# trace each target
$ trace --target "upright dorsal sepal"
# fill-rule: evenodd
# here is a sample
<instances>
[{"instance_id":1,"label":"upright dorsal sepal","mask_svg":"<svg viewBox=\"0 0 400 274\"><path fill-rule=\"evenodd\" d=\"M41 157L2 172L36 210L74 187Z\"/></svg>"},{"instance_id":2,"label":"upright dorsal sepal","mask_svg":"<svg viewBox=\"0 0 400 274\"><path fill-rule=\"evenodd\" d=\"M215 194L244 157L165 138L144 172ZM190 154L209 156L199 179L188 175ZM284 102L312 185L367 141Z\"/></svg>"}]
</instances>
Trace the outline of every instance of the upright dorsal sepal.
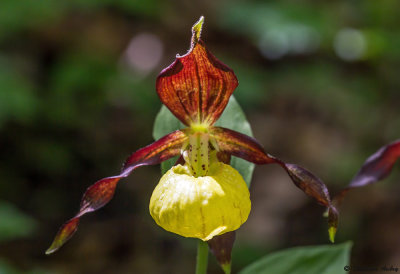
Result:
<instances>
[{"instance_id":1,"label":"upright dorsal sepal","mask_svg":"<svg viewBox=\"0 0 400 274\"><path fill-rule=\"evenodd\" d=\"M176 60L169 66L162 71L157 78L156 85L156 89L159 96L164 105L185 125L197 127L198 126L207 127L213 125L220 116L228 103L230 97L237 86L238 82L233 70L215 58L206 48L205 44L201 38L201 33L204 22L203 16L192 26L192 31L191 46L188 52L183 56L177 55Z\"/></svg>"}]
</instances>

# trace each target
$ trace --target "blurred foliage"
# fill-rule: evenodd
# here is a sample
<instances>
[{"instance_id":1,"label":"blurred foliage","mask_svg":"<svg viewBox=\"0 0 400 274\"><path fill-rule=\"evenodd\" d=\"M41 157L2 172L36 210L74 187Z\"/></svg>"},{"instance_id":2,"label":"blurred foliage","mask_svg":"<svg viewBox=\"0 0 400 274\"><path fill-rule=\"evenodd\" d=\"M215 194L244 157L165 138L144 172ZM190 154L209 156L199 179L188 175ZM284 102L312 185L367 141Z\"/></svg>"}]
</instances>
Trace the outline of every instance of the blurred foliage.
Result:
<instances>
[{"instance_id":1,"label":"blurred foliage","mask_svg":"<svg viewBox=\"0 0 400 274\"><path fill-rule=\"evenodd\" d=\"M138 0L65 0L60 1L52 0L40 0L36 1L26 0L17 1L9 0L5 0L1 2L0 17L0 39L5 39L8 35L12 35L19 31L32 28L39 27L58 20L70 12L95 12L100 9L110 7L119 9L127 14L133 14L149 16L154 16L161 12L163 6L162 1L154 0L149 0L145 2Z\"/></svg>"},{"instance_id":2,"label":"blurred foliage","mask_svg":"<svg viewBox=\"0 0 400 274\"><path fill-rule=\"evenodd\" d=\"M240 81L235 96L251 123L254 134L268 152L288 161L300 164L315 172L335 191L347 184L367 157L378 148L400 136L400 38L398 13L400 2L395 0L337 1L284 0L280 1L204 1L195 3L178 0L166 1L112 0L18 0L1 0L0 9L0 200L8 202L7 217L0 218L1 226L8 227L18 224L28 230L9 229L21 236L0 243L0 256L4 265L24 271L41 268L60 273L129 273L133 269L145 273L185 273L194 263L194 251L169 234L157 230L147 212L148 200L159 176L158 168L140 169L118 188L115 200L103 210L84 221L77 236L61 253L48 258L42 255L60 223L77 209L82 192L96 179L116 174L127 154L152 141L151 130L160 104L154 88L156 74L174 59L176 53L184 53L189 43L191 26L201 14L205 16L203 37L212 53L233 69ZM238 269L269 251L299 245L324 243L327 239L321 209L304 197L288 182L285 174L274 171L273 167L260 167L255 170L251 189L253 210L248 222L238 232L238 238L234 253L242 257L234 259L233 268ZM399 261L398 226L400 222L398 192L399 164L385 182L352 192L344 203L337 241L354 240L353 264L388 264ZM145 71L130 61L129 52L132 39L143 33L151 33L159 43L161 59L155 60L156 66ZM139 57L153 58L142 48L137 48ZM22 220L34 220L35 225L23 225ZM210 265L210 273L219 273L219 269ZM27 219L12 216L20 216L19 211L29 215ZM35 234L28 233L29 227L35 227ZM184 263L176 264L178 256Z\"/></svg>"},{"instance_id":3,"label":"blurred foliage","mask_svg":"<svg viewBox=\"0 0 400 274\"><path fill-rule=\"evenodd\" d=\"M21 269L19 269L13 265L4 260L0 259L0 273L9 274L18 274L22 273ZM42 269L32 269L34 270L23 271L24 274L48 274L51 273L47 271Z\"/></svg>"},{"instance_id":4,"label":"blurred foliage","mask_svg":"<svg viewBox=\"0 0 400 274\"><path fill-rule=\"evenodd\" d=\"M0 128L6 121L13 120L22 123L27 123L32 122L32 117L38 109L38 100L34 93L34 88L31 82L27 79L25 79L19 75L11 60L7 60L7 57L0 56Z\"/></svg>"},{"instance_id":5,"label":"blurred foliage","mask_svg":"<svg viewBox=\"0 0 400 274\"><path fill-rule=\"evenodd\" d=\"M3 242L32 235L37 225L36 221L33 220L32 217L26 215L22 213L11 204L4 202L0 202L0 220L8 220L0 223L0 242Z\"/></svg>"},{"instance_id":6,"label":"blurred foliage","mask_svg":"<svg viewBox=\"0 0 400 274\"><path fill-rule=\"evenodd\" d=\"M36 230L37 226L37 222L31 217L23 213L16 208L11 204L0 200L0 220L2 220L0 223L0 244L8 242L13 240L27 238L33 235ZM4 259L0 258L0 273L9 274L15 274L22 272L14 266L9 263ZM36 270L28 273L44 273L46 272Z\"/></svg>"}]
</instances>

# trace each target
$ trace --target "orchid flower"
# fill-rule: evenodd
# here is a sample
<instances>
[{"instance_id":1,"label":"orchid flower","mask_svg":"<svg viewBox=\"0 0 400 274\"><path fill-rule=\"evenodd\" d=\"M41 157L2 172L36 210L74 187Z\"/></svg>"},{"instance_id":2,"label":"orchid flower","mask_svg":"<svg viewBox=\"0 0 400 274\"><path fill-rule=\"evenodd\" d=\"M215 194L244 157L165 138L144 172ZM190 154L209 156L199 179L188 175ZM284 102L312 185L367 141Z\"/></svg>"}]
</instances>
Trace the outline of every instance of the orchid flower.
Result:
<instances>
[{"instance_id":1,"label":"orchid flower","mask_svg":"<svg viewBox=\"0 0 400 274\"><path fill-rule=\"evenodd\" d=\"M289 164L265 152L263 148L254 138L227 128L213 126L224 110L230 97L238 85L238 81L233 71L210 53L201 39L201 33L204 20L202 16L192 28L191 46L187 54L181 56L177 55L176 60L159 74L156 81L156 90L162 103L187 127L170 133L151 144L134 152L126 161L120 174L99 180L87 189L83 196L79 212L71 219L61 226L52 244L46 253L53 253L72 237L77 229L80 218L87 213L95 211L107 204L112 198L118 182L138 167L158 164L175 156L180 156L177 164L164 174L152 195L150 202L150 214L158 225L171 232L187 237L198 238L209 243L211 249L219 242L224 242L226 238L218 238L222 235L232 238L231 233L236 230L246 221L250 211L251 204L249 191L241 175L229 164L230 156L236 156L258 165L269 164L277 164L285 170L295 185L308 195L327 208L330 239L333 243L337 225L338 214L332 202L326 185L309 171L295 164Z\"/></svg>"}]
</instances>

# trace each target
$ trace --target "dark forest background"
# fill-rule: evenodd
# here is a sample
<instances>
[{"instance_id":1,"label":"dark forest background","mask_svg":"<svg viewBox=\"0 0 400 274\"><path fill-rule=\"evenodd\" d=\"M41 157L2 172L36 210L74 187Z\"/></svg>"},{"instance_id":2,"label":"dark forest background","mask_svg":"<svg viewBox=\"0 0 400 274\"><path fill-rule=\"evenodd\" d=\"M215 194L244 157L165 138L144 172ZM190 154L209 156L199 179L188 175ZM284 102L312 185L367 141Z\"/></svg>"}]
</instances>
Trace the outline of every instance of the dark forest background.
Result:
<instances>
[{"instance_id":1,"label":"dark forest background","mask_svg":"<svg viewBox=\"0 0 400 274\"><path fill-rule=\"evenodd\" d=\"M191 26L202 15L206 16L202 37L213 54L234 70L239 80L239 86L234 94L246 113L256 137L269 153L307 168L324 180L334 194L349 182L366 158L383 145L400 137L400 2L395 0L335 1L246 1L78 0L1 0L0 8L0 273L189 273L194 270L196 242L164 231L155 224L148 212L149 198L160 177L159 166L140 168L119 184L114 198L105 208L84 218L75 237L58 252L50 256L43 255L60 225L77 212L82 192L98 179L117 174L123 162L131 152L152 142L153 121L161 105L155 91L155 78L159 72L173 61L176 54L184 54L189 47ZM252 211L249 219L238 232L233 255L233 270L238 270L269 252L300 245L328 244L327 226L322 208L296 188L281 168L272 165L256 167L251 187ZM353 241L352 264L366 266L400 265L400 166L396 165L390 177L381 183L355 190L347 196L343 204L337 242ZM209 273L221 273L214 259L210 256Z\"/></svg>"}]
</instances>

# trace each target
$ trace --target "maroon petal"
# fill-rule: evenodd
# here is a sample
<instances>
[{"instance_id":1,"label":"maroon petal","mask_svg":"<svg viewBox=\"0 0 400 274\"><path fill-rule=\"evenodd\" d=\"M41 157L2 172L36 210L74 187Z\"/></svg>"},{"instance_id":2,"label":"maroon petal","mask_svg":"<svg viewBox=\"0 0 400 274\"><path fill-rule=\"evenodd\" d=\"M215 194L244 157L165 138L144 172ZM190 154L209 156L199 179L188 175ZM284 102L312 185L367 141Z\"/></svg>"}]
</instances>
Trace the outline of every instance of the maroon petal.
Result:
<instances>
[{"instance_id":1,"label":"maroon petal","mask_svg":"<svg viewBox=\"0 0 400 274\"><path fill-rule=\"evenodd\" d=\"M130 156L126 162L120 174L116 176L104 178L98 181L87 189L83 196L81 203L79 212L71 219L63 225L61 227L55 237L50 247L46 252L46 254L51 254L57 250L70 239L77 230L80 217L87 213L95 211L99 209L108 203L114 195L115 189L118 182L121 178L126 177L136 168L140 166L158 164L163 161L175 156L178 155L183 144L187 138L185 133L181 131L176 131L167 135L150 145L137 151Z\"/></svg>"},{"instance_id":2,"label":"maroon petal","mask_svg":"<svg viewBox=\"0 0 400 274\"><path fill-rule=\"evenodd\" d=\"M244 134L226 128L218 127L211 127L210 130L210 137L216 141L218 147L216 149L244 159L253 163L258 164L276 163L275 157L265 153L265 152L261 145L253 138Z\"/></svg>"},{"instance_id":3,"label":"maroon petal","mask_svg":"<svg viewBox=\"0 0 400 274\"><path fill-rule=\"evenodd\" d=\"M195 123L201 123L212 124L219 118L226 106L231 95L238 85L237 79L233 71L227 66L215 58L206 48L204 42L200 40L203 18L202 18L192 27L192 43L188 53L183 56L177 56L175 61L161 72L156 81L156 89L160 99L177 118L183 123L187 125Z\"/></svg>"},{"instance_id":4,"label":"maroon petal","mask_svg":"<svg viewBox=\"0 0 400 274\"><path fill-rule=\"evenodd\" d=\"M374 183L387 177L390 173L396 160L400 157L400 140L395 141L381 148L367 159L357 174L350 183L349 187L353 188L355 187L359 187Z\"/></svg>"},{"instance_id":5,"label":"maroon petal","mask_svg":"<svg viewBox=\"0 0 400 274\"><path fill-rule=\"evenodd\" d=\"M154 165L162 162L170 158L179 154L183 144L187 139L187 135L185 130L177 130L161 138L157 141L152 144L141 149L132 154L126 161L123 166L122 173L123 174L127 172L129 173L132 169L137 167L141 165Z\"/></svg>"},{"instance_id":6,"label":"maroon petal","mask_svg":"<svg viewBox=\"0 0 400 274\"><path fill-rule=\"evenodd\" d=\"M307 170L297 165L293 164L288 164L281 161L277 160L278 164L282 166L286 171L291 178L295 185L299 188L305 193L316 200L320 204L328 208L328 230L330 240L333 244L338 224L338 212L331 200L327 186L323 182L323 181Z\"/></svg>"},{"instance_id":7,"label":"maroon petal","mask_svg":"<svg viewBox=\"0 0 400 274\"><path fill-rule=\"evenodd\" d=\"M395 163L400 156L400 139L382 147L376 152L369 157L347 187L340 192L336 197L335 195L334 201L339 204L344 197L346 193L350 190L354 188L365 186L374 183L387 177L390 173Z\"/></svg>"},{"instance_id":8,"label":"maroon petal","mask_svg":"<svg viewBox=\"0 0 400 274\"><path fill-rule=\"evenodd\" d=\"M308 195L315 199L320 204L328 208L328 221L330 237L331 241L333 241L338 221L338 213L331 201L328 189L324 183L317 177L305 169L295 164L288 164L271 155L267 154L259 143L253 138L235 131L229 129L218 127L212 127L210 130L210 136L217 145L216 149L244 159L257 164L268 164L275 163L280 165L288 174L295 185Z\"/></svg>"}]
</instances>

